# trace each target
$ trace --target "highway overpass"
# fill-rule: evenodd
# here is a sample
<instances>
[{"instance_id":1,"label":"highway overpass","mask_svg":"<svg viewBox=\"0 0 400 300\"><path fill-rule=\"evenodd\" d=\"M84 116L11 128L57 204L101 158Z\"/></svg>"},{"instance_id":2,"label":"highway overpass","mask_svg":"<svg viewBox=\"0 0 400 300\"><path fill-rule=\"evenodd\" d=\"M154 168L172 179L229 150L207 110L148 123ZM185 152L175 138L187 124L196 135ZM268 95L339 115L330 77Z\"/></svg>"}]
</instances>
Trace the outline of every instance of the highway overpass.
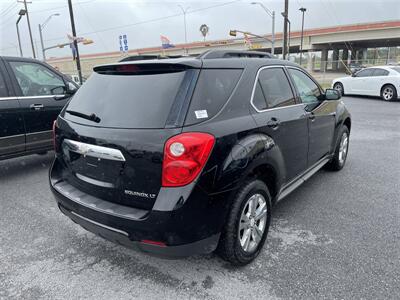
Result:
<instances>
[{"instance_id":1,"label":"highway overpass","mask_svg":"<svg viewBox=\"0 0 400 300\"><path fill-rule=\"evenodd\" d=\"M332 27L309 29L304 31L303 47L304 57L307 67L311 71L316 70L315 59L320 60L316 68L322 71L326 71L329 54L330 60L330 69L333 70L345 69L345 65L348 61L363 60L367 59L367 49L373 49L395 47L394 53L389 53L387 58L400 56L400 20L374 23L355 24ZM189 55L195 55L210 49L249 49L249 46L244 42L244 38L230 38L220 40L196 42L185 44L176 44L174 48L166 49L159 47L153 47L129 50L128 55L183 55L186 53ZM117 52L112 52L81 55L82 67L84 74L88 75L94 65L106 63L115 62L122 58L122 53ZM60 58L52 58L47 61L66 73L76 73L74 63L70 57L64 57ZM290 43L289 52L292 54L300 52L301 31L295 31L290 33ZM271 44L265 39L259 38L252 38L251 40L253 49L270 52L271 48ZM279 55L282 51L282 43L283 45L282 33L276 33L275 54ZM271 35L264 35L267 39L271 39Z\"/></svg>"}]
</instances>

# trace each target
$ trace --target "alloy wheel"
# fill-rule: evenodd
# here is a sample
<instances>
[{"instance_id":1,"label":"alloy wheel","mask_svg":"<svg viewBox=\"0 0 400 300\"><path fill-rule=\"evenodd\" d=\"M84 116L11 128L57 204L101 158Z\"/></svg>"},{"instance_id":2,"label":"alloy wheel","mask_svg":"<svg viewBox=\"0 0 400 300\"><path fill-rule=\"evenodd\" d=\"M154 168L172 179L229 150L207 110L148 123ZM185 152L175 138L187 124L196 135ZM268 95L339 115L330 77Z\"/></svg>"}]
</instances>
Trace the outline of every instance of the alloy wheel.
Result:
<instances>
[{"instance_id":1,"label":"alloy wheel","mask_svg":"<svg viewBox=\"0 0 400 300\"><path fill-rule=\"evenodd\" d=\"M339 163L342 165L344 162L346 158L348 150L348 136L346 132L344 132L341 139L339 147Z\"/></svg>"},{"instance_id":2,"label":"alloy wheel","mask_svg":"<svg viewBox=\"0 0 400 300\"><path fill-rule=\"evenodd\" d=\"M251 196L247 201L242 211L240 220L238 236L240 244L242 248L245 252L253 252L257 247L260 243L264 234L266 228L267 220L267 204L264 196L258 193Z\"/></svg>"},{"instance_id":3,"label":"alloy wheel","mask_svg":"<svg viewBox=\"0 0 400 300\"><path fill-rule=\"evenodd\" d=\"M384 99L384 100L389 101L393 98L394 92L392 88L390 87L385 87L382 93L382 95Z\"/></svg>"},{"instance_id":4,"label":"alloy wheel","mask_svg":"<svg viewBox=\"0 0 400 300\"><path fill-rule=\"evenodd\" d=\"M336 84L334 87L335 90L339 91L340 95L343 95L343 89L341 84Z\"/></svg>"}]
</instances>

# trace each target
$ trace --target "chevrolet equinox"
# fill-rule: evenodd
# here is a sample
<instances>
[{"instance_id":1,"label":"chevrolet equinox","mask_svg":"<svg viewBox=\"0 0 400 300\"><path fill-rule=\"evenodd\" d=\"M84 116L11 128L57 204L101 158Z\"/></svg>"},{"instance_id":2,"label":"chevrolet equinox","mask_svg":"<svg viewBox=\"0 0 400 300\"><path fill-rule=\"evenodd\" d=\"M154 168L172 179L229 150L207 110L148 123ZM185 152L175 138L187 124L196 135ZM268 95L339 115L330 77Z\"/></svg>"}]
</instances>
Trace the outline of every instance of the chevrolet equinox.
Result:
<instances>
[{"instance_id":1,"label":"chevrolet equinox","mask_svg":"<svg viewBox=\"0 0 400 300\"><path fill-rule=\"evenodd\" d=\"M61 211L71 219L89 231L115 243L157 255L172 257L179 257L216 251L221 257L235 265L243 265L251 262L259 254L267 237L273 205L286 196L324 166L334 170L341 170L346 162L351 124L350 115L336 90L328 89L323 91L317 82L304 70L294 63L276 59L263 52L229 51L213 50L194 58L184 58L136 61L97 66L87 82L79 89L59 115L53 126L56 156L50 171L50 185Z\"/></svg>"}]
</instances>

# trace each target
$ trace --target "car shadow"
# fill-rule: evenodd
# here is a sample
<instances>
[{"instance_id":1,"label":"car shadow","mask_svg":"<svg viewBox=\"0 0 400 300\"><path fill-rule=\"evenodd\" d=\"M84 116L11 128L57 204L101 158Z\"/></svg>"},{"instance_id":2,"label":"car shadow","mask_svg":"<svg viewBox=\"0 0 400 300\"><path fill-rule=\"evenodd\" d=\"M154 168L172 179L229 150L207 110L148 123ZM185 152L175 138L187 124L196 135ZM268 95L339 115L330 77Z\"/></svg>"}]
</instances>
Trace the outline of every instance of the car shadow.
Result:
<instances>
[{"instance_id":1,"label":"car shadow","mask_svg":"<svg viewBox=\"0 0 400 300\"><path fill-rule=\"evenodd\" d=\"M5 179L13 179L16 177L26 177L31 175L37 172L38 168L44 169L44 168L48 170L54 157L54 152L50 152L44 155L37 155L37 154L26 156L0 161L0 180Z\"/></svg>"}]
</instances>

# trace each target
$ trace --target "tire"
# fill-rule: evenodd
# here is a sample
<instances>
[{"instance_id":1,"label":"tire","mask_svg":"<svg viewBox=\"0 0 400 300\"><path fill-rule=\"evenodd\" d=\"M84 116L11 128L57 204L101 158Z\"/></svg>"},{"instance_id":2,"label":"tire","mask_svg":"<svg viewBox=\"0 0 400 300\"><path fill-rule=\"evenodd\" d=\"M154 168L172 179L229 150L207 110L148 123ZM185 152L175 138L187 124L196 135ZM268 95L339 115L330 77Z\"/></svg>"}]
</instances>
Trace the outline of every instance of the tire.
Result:
<instances>
[{"instance_id":1,"label":"tire","mask_svg":"<svg viewBox=\"0 0 400 300\"><path fill-rule=\"evenodd\" d=\"M343 125L340 131L339 138L340 136L340 138L335 150L334 155L329 163L327 164L328 168L334 171L338 171L342 169L344 166L346 162L348 152L349 142L349 130L346 125ZM343 136L346 136L347 140L345 141L344 142L345 137Z\"/></svg>"},{"instance_id":2,"label":"tire","mask_svg":"<svg viewBox=\"0 0 400 300\"><path fill-rule=\"evenodd\" d=\"M338 82L334 84L333 89L337 90L338 92L339 90L340 95L343 96L344 96L344 91L343 84L339 82Z\"/></svg>"},{"instance_id":3,"label":"tire","mask_svg":"<svg viewBox=\"0 0 400 300\"><path fill-rule=\"evenodd\" d=\"M381 99L385 101L391 101L395 99L397 99L397 93L396 89L393 85L389 84L387 84L382 87L380 95L381 95Z\"/></svg>"},{"instance_id":4,"label":"tire","mask_svg":"<svg viewBox=\"0 0 400 300\"><path fill-rule=\"evenodd\" d=\"M244 183L237 193L233 201L227 222L222 232L220 240L216 252L225 260L236 266L242 266L247 264L254 260L259 254L265 242L269 228L271 217L271 197L268 188L265 183L257 179L253 179ZM257 217L257 210L260 212ZM250 209L255 206L254 210ZM241 244L244 240L244 245Z\"/></svg>"}]
</instances>

